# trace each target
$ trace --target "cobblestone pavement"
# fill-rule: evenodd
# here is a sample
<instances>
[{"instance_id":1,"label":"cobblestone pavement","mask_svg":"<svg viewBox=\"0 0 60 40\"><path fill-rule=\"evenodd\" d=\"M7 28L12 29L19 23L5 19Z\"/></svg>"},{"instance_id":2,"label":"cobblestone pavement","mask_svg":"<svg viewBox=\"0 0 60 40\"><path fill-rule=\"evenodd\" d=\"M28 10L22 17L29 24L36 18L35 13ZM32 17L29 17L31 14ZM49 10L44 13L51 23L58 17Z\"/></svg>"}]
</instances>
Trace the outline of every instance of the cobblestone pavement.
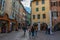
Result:
<instances>
[{"instance_id":1,"label":"cobblestone pavement","mask_svg":"<svg viewBox=\"0 0 60 40\"><path fill-rule=\"evenodd\" d=\"M6 33L0 34L0 40L60 40L60 32L59 31L54 33L55 34L51 35L45 34L45 32L43 31L38 32L38 33L37 37L31 38L29 38L29 35L27 30L25 37L23 34L23 31L14 31L16 32Z\"/></svg>"},{"instance_id":2,"label":"cobblestone pavement","mask_svg":"<svg viewBox=\"0 0 60 40\"><path fill-rule=\"evenodd\" d=\"M38 36L33 39L29 39L32 40L60 40L60 31L56 32L53 33L55 34L49 35L50 34L46 34L44 33L46 32L42 31L38 33Z\"/></svg>"}]
</instances>

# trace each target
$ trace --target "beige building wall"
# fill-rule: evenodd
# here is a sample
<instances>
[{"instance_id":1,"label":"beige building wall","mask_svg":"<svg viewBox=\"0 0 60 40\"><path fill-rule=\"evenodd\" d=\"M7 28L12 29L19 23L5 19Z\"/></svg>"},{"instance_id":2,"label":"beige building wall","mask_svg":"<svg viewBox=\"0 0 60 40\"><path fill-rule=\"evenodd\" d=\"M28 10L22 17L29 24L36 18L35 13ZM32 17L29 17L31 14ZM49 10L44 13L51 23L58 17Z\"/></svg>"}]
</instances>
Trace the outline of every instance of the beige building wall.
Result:
<instances>
[{"instance_id":1,"label":"beige building wall","mask_svg":"<svg viewBox=\"0 0 60 40\"><path fill-rule=\"evenodd\" d=\"M12 0L5 0L5 11L9 16L10 18L12 11Z\"/></svg>"},{"instance_id":2,"label":"beige building wall","mask_svg":"<svg viewBox=\"0 0 60 40\"><path fill-rule=\"evenodd\" d=\"M33 1L31 5L32 13L31 11L32 15L31 13L32 20L31 18L32 22L32 23L40 21L40 23L44 23L42 22L49 24L50 24L50 13L49 15L50 7L50 2L49 4L50 1L49 0L45 0L45 4L42 4L42 1L40 0L38 5L36 5L36 1ZM41 15L46 14L46 18L44 19L43 20L43 16ZM37 19L37 15L40 14L40 19ZM45 7L45 11L42 11L42 7ZM39 8L39 11L37 12L36 13L36 8ZM34 20L33 18L33 14L34 15L36 16Z\"/></svg>"}]
</instances>

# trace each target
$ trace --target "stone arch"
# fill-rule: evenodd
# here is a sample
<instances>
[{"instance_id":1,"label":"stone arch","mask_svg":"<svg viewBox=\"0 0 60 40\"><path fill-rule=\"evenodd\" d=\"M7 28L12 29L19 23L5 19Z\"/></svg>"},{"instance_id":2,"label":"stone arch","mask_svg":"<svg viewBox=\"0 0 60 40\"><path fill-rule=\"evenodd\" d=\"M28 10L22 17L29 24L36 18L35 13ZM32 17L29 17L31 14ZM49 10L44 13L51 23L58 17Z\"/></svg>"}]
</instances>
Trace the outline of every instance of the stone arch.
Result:
<instances>
[{"instance_id":1,"label":"stone arch","mask_svg":"<svg viewBox=\"0 0 60 40\"><path fill-rule=\"evenodd\" d=\"M9 18L8 14L6 13L4 13L4 17Z\"/></svg>"},{"instance_id":2,"label":"stone arch","mask_svg":"<svg viewBox=\"0 0 60 40\"><path fill-rule=\"evenodd\" d=\"M55 23L54 30L55 31L60 31L60 22L56 24Z\"/></svg>"},{"instance_id":3,"label":"stone arch","mask_svg":"<svg viewBox=\"0 0 60 40\"><path fill-rule=\"evenodd\" d=\"M41 23L41 25L40 29L45 31L48 26L47 23Z\"/></svg>"}]
</instances>

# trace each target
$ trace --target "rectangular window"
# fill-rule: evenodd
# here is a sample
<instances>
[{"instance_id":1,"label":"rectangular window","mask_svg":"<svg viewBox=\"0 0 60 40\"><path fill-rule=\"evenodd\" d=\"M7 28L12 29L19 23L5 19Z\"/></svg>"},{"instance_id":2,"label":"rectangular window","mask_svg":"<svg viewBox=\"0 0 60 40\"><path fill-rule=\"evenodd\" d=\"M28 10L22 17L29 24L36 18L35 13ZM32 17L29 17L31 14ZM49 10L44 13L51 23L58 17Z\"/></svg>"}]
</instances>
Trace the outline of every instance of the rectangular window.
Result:
<instances>
[{"instance_id":1,"label":"rectangular window","mask_svg":"<svg viewBox=\"0 0 60 40\"><path fill-rule=\"evenodd\" d=\"M53 2L49 2L51 3L51 6L53 6Z\"/></svg>"},{"instance_id":2,"label":"rectangular window","mask_svg":"<svg viewBox=\"0 0 60 40\"><path fill-rule=\"evenodd\" d=\"M58 12L57 11L53 11L52 13L52 17L58 17Z\"/></svg>"},{"instance_id":3,"label":"rectangular window","mask_svg":"<svg viewBox=\"0 0 60 40\"><path fill-rule=\"evenodd\" d=\"M44 13L43 16L44 20L46 17L46 15Z\"/></svg>"},{"instance_id":4,"label":"rectangular window","mask_svg":"<svg viewBox=\"0 0 60 40\"><path fill-rule=\"evenodd\" d=\"M59 2L59 7L60 5L60 0Z\"/></svg>"},{"instance_id":5,"label":"rectangular window","mask_svg":"<svg viewBox=\"0 0 60 40\"><path fill-rule=\"evenodd\" d=\"M42 0L42 4L45 4L45 0Z\"/></svg>"},{"instance_id":6,"label":"rectangular window","mask_svg":"<svg viewBox=\"0 0 60 40\"><path fill-rule=\"evenodd\" d=\"M37 17L37 19L40 19L40 14L38 14Z\"/></svg>"},{"instance_id":7,"label":"rectangular window","mask_svg":"<svg viewBox=\"0 0 60 40\"><path fill-rule=\"evenodd\" d=\"M4 8L5 1L3 1L3 6Z\"/></svg>"},{"instance_id":8,"label":"rectangular window","mask_svg":"<svg viewBox=\"0 0 60 40\"><path fill-rule=\"evenodd\" d=\"M13 2L13 7L15 7L15 2Z\"/></svg>"},{"instance_id":9,"label":"rectangular window","mask_svg":"<svg viewBox=\"0 0 60 40\"><path fill-rule=\"evenodd\" d=\"M42 7L42 11L45 11L45 7Z\"/></svg>"},{"instance_id":10,"label":"rectangular window","mask_svg":"<svg viewBox=\"0 0 60 40\"><path fill-rule=\"evenodd\" d=\"M1 0L0 0L0 4L1 4Z\"/></svg>"},{"instance_id":11,"label":"rectangular window","mask_svg":"<svg viewBox=\"0 0 60 40\"><path fill-rule=\"evenodd\" d=\"M39 11L38 7L37 9L36 7L36 11Z\"/></svg>"},{"instance_id":12,"label":"rectangular window","mask_svg":"<svg viewBox=\"0 0 60 40\"><path fill-rule=\"evenodd\" d=\"M12 14L12 17L14 17L14 11Z\"/></svg>"},{"instance_id":13,"label":"rectangular window","mask_svg":"<svg viewBox=\"0 0 60 40\"><path fill-rule=\"evenodd\" d=\"M57 6L57 2L53 2L53 5L56 6Z\"/></svg>"},{"instance_id":14,"label":"rectangular window","mask_svg":"<svg viewBox=\"0 0 60 40\"><path fill-rule=\"evenodd\" d=\"M56 6L58 6L58 2L56 0Z\"/></svg>"},{"instance_id":15,"label":"rectangular window","mask_svg":"<svg viewBox=\"0 0 60 40\"><path fill-rule=\"evenodd\" d=\"M33 15L33 19L35 19L35 15Z\"/></svg>"},{"instance_id":16,"label":"rectangular window","mask_svg":"<svg viewBox=\"0 0 60 40\"><path fill-rule=\"evenodd\" d=\"M2 1L2 0L0 0L0 9L1 11Z\"/></svg>"},{"instance_id":17,"label":"rectangular window","mask_svg":"<svg viewBox=\"0 0 60 40\"><path fill-rule=\"evenodd\" d=\"M36 5L38 5L38 1L36 1Z\"/></svg>"}]
</instances>

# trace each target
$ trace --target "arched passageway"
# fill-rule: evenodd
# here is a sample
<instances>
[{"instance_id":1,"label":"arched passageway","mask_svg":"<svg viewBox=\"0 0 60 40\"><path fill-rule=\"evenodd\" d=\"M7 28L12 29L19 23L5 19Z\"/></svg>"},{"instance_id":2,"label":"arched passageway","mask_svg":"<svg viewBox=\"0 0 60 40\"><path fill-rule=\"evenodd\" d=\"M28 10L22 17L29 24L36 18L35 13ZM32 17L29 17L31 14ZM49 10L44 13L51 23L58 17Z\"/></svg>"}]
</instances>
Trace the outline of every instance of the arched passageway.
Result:
<instances>
[{"instance_id":1,"label":"arched passageway","mask_svg":"<svg viewBox=\"0 0 60 40\"><path fill-rule=\"evenodd\" d=\"M60 23L57 23L54 27L54 31L60 31Z\"/></svg>"},{"instance_id":2,"label":"arched passageway","mask_svg":"<svg viewBox=\"0 0 60 40\"><path fill-rule=\"evenodd\" d=\"M46 23L42 23L40 29L42 30L40 31L45 31L48 26Z\"/></svg>"}]
</instances>

